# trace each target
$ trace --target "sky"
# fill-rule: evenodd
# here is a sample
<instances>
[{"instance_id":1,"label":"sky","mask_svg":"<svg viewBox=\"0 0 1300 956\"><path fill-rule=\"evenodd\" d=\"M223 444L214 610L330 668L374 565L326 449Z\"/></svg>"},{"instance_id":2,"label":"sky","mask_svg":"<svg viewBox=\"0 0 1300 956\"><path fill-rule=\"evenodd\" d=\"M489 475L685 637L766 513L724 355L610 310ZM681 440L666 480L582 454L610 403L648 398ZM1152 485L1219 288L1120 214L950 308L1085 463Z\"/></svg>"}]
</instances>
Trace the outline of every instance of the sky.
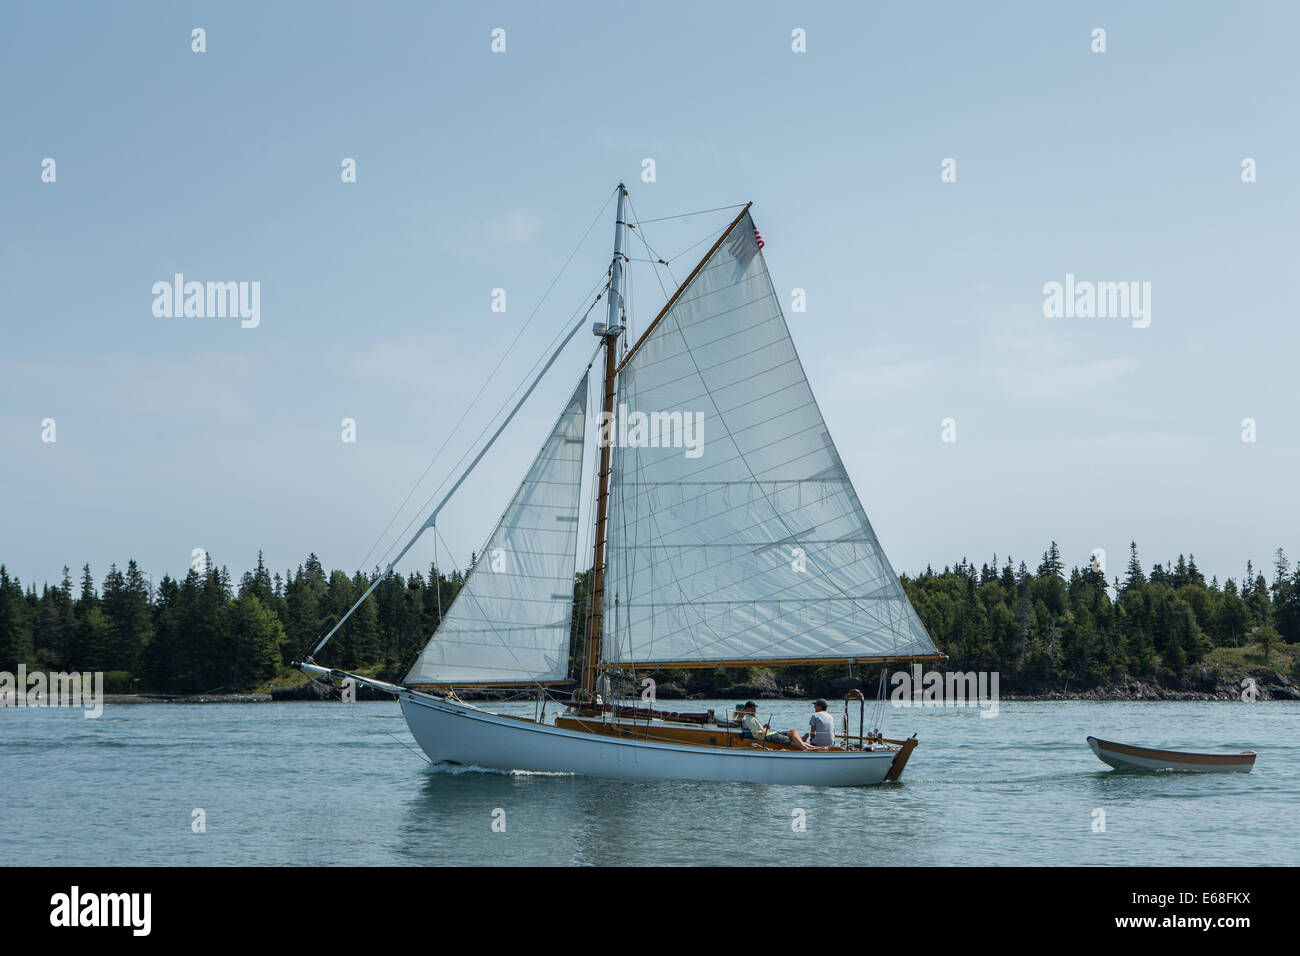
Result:
<instances>
[{"instance_id":1,"label":"sky","mask_svg":"<svg viewBox=\"0 0 1300 956\"><path fill-rule=\"evenodd\" d=\"M689 250L748 201L813 390L881 543L898 572L1011 556L1034 567L1052 539L1071 567L1101 548L1109 575L1122 574L1133 539L1147 566L1193 552L1204 574L1240 578L1248 559L1269 570L1278 546L1300 557L1300 421L1296 401L1300 139L1295 41L1300 12L1293 4L1107 3L311 4L7 4L0 18L0 563L37 587L89 562L96 578L133 557L154 580L187 572L196 548L239 573L263 554L272 570L296 567L313 551L327 568L370 569L379 561L561 333L585 312L611 258L614 186L622 181L667 272L632 262L632 331L643 329L707 245ZM488 535L597 344L580 332L439 522L438 563L463 565ZM154 285L179 273L188 281L259 282L258 320L156 315ZM1149 288L1145 318L1047 315L1045 286L1068 278ZM428 567L435 543L423 539L398 569Z\"/></svg>"}]
</instances>

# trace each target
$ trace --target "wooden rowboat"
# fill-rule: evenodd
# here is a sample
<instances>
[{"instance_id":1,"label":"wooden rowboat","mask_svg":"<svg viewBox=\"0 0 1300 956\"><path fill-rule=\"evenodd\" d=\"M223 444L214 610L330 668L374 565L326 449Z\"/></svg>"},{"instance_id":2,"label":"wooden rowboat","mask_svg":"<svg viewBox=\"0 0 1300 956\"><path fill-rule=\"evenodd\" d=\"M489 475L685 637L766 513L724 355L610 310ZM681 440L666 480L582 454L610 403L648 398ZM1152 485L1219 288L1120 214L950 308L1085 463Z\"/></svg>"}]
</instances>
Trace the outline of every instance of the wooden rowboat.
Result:
<instances>
[{"instance_id":1,"label":"wooden rowboat","mask_svg":"<svg viewBox=\"0 0 1300 956\"><path fill-rule=\"evenodd\" d=\"M1182 771L1225 773L1232 772L1249 773L1253 767L1257 754L1253 751L1244 751L1237 754L1204 754L1152 749L1103 740L1090 736L1086 740L1099 759L1114 768L1123 770Z\"/></svg>"}]
</instances>

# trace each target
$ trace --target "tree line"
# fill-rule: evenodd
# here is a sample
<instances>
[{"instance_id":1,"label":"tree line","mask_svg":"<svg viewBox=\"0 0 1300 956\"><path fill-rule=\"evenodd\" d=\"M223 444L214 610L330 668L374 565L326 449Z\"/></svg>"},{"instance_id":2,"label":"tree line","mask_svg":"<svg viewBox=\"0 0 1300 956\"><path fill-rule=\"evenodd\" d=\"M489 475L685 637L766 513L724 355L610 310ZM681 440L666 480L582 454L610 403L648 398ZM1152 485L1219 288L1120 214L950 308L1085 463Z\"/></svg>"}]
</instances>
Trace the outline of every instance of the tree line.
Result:
<instances>
[{"instance_id":1,"label":"tree line","mask_svg":"<svg viewBox=\"0 0 1300 956\"><path fill-rule=\"evenodd\" d=\"M166 693L247 692L282 673L292 660L305 656L316 640L332 627L379 575L325 570L314 553L294 572L270 573L259 554L257 566L234 583L228 569L206 561L179 580L166 575L154 588L132 559L124 572L113 564L98 591L89 566L83 567L78 591L66 567L59 585L25 588L0 565L0 669L13 670L18 662L42 671L103 671L109 692L141 690ZM351 670L373 668L390 677L413 661L464 581L462 572L446 574L430 569L429 575L389 573L329 644L329 665Z\"/></svg>"},{"instance_id":2,"label":"tree line","mask_svg":"<svg viewBox=\"0 0 1300 956\"><path fill-rule=\"evenodd\" d=\"M1241 580L1205 581L1192 556L1144 570L1134 543L1125 577L1111 581L1093 564L1066 570L1054 541L1033 572L1023 561L976 565L964 559L951 567L901 578L906 592L951 667L963 670L998 670L1005 680L1084 687L1121 676L1147 677L1163 670L1179 674L1219 647L1300 642L1300 572L1278 548L1271 582L1249 562ZM112 565L99 588L87 564L76 587L66 567L60 584L25 587L0 564L0 670L104 671L109 692L204 693L246 691L286 675L289 662L303 656L380 575L325 570L314 553L294 571L270 573L259 554L257 565L234 582L228 569L209 562L178 580L166 575L155 587L131 559L124 570ZM427 575L389 572L335 636L322 658L328 665L399 680L413 662L465 580L463 571L447 574L431 567ZM570 658L575 674L585 629L588 573L577 575Z\"/></svg>"},{"instance_id":3,"label":"tree line","mask_svg":"<svg viewBox=\"0 0 1300 956\"><path fill-rule=\"evenodd\" d=\"M1250 561L1241 580L1207 581L1191 555L1144 570L1133 542L1126 572L1109 582L1102 570L1091 563L1066 573L1055 541L1032 572L1023 561L976 565L964 560L938 574L930 568L914 578L903 577L905 591L952 666L964 670L999 670L1004 678L1046 684L1068 680L1081 688L1123 676L1148 677L1162 671L1178 674L1203 661L1215 648L1262 644L1266 656L1273 645L1300 642L1300 565L1293 570L1282 548L1277 549L1271 583Z\"/></svg>"}]
</instances>

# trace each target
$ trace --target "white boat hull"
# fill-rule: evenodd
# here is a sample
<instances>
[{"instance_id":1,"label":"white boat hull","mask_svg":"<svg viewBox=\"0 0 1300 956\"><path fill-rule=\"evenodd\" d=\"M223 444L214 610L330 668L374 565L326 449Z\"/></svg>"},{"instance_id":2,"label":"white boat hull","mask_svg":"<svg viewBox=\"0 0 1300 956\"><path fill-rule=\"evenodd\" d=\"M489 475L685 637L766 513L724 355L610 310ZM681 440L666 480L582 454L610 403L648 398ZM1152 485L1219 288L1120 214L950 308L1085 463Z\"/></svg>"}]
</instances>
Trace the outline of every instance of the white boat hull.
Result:
<instances>
[{"instance_id":1,"label":"white boat hull","mask_svg":"<svg viewBox=\"0 0 1300 956\"><path fill-rule=\"evenodd\" d=\"M605 737L493 714L467 705L408 690L398 698L412 735L431 760L504 770L563 772L635 779L678 779L840 787L882 784L899 752L893 749L862 752L804 752L728 749Z\"/></svg>"}]
</instances>

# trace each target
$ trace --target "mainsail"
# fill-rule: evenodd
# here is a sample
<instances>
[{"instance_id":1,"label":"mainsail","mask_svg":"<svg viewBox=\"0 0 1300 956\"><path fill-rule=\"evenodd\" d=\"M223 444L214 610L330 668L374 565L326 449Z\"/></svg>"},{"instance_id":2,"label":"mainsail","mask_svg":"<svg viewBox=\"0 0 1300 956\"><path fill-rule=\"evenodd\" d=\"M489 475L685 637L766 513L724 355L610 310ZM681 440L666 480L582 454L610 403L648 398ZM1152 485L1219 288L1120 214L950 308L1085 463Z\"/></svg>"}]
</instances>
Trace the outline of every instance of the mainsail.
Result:
<instances>
[{"instance_id":1,"label":"mainsail","mask_svg":"<svg viewBox=\"0 0 1300 956\"><path fill-rule=\"evenodd\" d=\"M746 212L626 359L618 377L616 424L608 430L615 445L608 529L608 565L602 657L606 663L681 666L729 663L891 659L938 654L878 542L830 436L799 361L761 252L761 239ZM696 424L695 432L675 428L678 422Z\"/></svg>"},{"instance_id":2,"label":"mainsail","mask_svg":"<svg viewBox=\"0 0 1300 956\"><path fill-rule=\"evenodd\" d=\"M568 674L570 627L574 596L574 564L578 534L588 380L585 374L438 628L404 680L406 684L524 683L564 680Z\"/></svg>"}]
</instances>

